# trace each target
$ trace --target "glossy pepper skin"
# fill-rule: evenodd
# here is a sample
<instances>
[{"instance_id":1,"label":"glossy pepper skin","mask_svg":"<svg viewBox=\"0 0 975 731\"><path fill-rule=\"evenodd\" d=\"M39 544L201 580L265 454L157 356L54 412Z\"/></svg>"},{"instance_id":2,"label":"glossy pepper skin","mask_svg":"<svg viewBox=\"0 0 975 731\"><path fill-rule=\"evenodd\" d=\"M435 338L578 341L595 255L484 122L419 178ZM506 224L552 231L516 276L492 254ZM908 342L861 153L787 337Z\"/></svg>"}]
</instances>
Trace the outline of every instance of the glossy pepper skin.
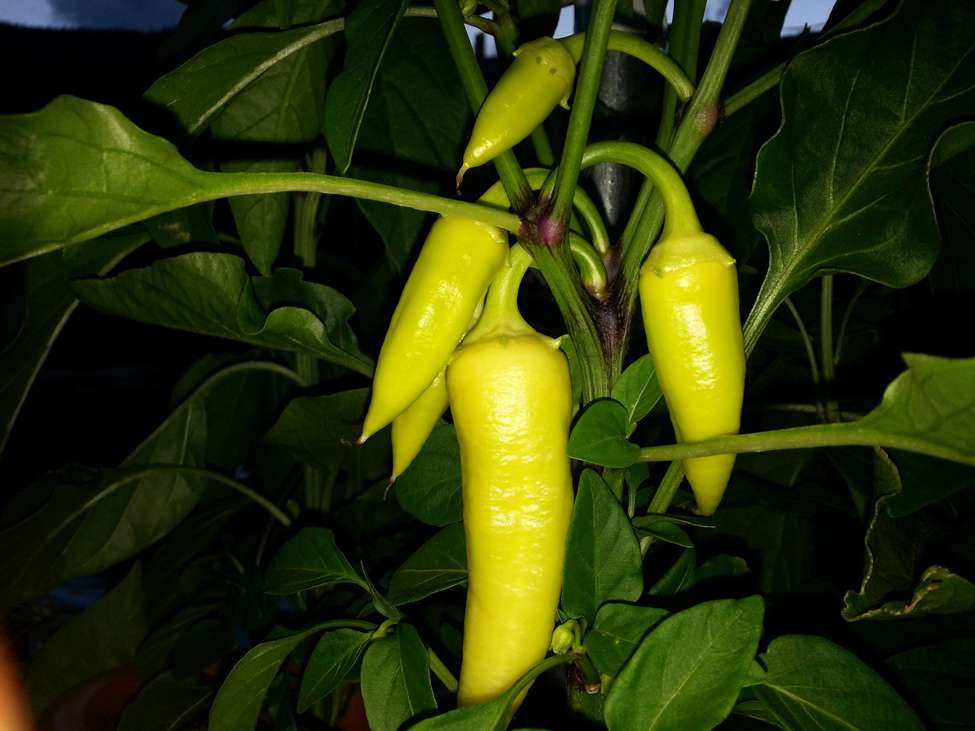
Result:
<instances>
[{"instance_id":1,"label":"glossy pepper skin","mask_svg":"<svg viewBox=\"0 0 975 731\"><path fill-rule=\"evenodd\" d=\"M460 448L469 580L458 696L459 707L480 703L497 697L544 657L550 644L561 588L565 543L574 500L567 447L572 403L568 364L556 341L538 334L517 315L512 319L491 322L491 294L481 321L454 356L447 368L448 393Z\"/></svg>"},{"instance_id":2,"label":"glossy pepper skin","mask_svg":"<svg viewBox=\"0 0 975 731\"><path fill-rule=\"evenodd\" d=\"M448 398L444 368L423 393L403 412L392 421L392 445L393 465L390 484L405 471L419 452L448 406Z\"/></svg>"},{"instance_id":3,"label":"glossy pepper skin","mask_svg":"<svg viewBox=\"0 0 975 731\"><path fill-rule=\"evenodd\" d=\"M546 119L558 104L567 108L574 82L576 70L575 63L570 53L560 41L546 37L529 42L517 49L512 63L486 98L477 116L469 143L464 153L462 166L457 177L458 186L467 169L484 164L528 137L534 129Z\"/></svg>"},{"instance_id":4,"label":"glossy pepper skin","mask_svg":"<svg viewBox=\"0 0 975 731\"><path fill-rule=\"evenodd\" d=\"M454 216L438 218L425 241L396 308L379 354L370 404L358 443L362 442L402 413L424 392L444 366L463 336L491 281L507 258L507 233L493 226Z\"/></svg>"},{"instance_id":5,"label":"glossy pepper skin","mask_svg":"<svg viewBox=\"0 0 975 731\"><path fill-rule=\"evenodd\" d=\"M691 442L738 433L744 391L745 359L739 308L737 277L734 260L715 238L703 233L667 237L655 246L641 269L639 291L648 345L679 442ZM686 459L683 463L686 475L696 499L699 513L706 516L713 514L722 498L735 461L735 454Z\"/></svg>"}]
</instances>

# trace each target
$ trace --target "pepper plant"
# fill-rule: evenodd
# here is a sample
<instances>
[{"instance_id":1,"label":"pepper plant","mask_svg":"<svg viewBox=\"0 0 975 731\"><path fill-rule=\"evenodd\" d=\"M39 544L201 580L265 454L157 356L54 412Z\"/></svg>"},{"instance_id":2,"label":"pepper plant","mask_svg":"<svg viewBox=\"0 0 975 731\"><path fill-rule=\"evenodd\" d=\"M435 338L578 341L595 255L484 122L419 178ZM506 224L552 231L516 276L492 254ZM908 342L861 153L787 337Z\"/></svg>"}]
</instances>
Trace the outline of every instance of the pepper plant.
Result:
<instances>
[{"instance_id":1,"label":"pepper plant","mask_svg":"<svg viewBox=\"0 0 975 731\"><path fill-rule=\"evenodd\" d=\"M516 49L553 33L560 1L203 0L189 5L169 47L187 61L164 70L137 106L123 110L64 95L33 113L0 117L0 261L6 269L0 388L0 610L36 715L52 714L80 684L124 667L138 679L117 729L352 729L360 701L372 731L439 729L957 729L972 724L975 657L975 340L966 315L973 300L975 6L969 1L840 0L822 32L779 40L788 1L731 0L722 24L703 23L705 0L647 1L636 15L627 3L593 0L584 32L561 40L577 68L568 110L557 109L525 140L455 179L488 84L464 25L495 36L504 68ZM456 709L467 573L458 439L448 411L394 483L388 428L360 443L376 358L401 289L435 216L466 219L507 232L533 264L519 288L508 273L506 307L561 344L571 370L574 501L550 654L496 698ZM747 366L741 427L675 435L641 326L640 269L673 226L715 237L736 261ZM84 406L69 398L41 400L54 368L79 374L94 350L102 368L144 357L181 369L166 385L171 397L99 405L74 437L51 437ZM681 466L720 455L739 455L720 505L696 505ZM106 593L75 618L60 612L49 592L84 576L101 581ZM607 58L629 70L625 112L610 102ZM488 627L477 662L497 664ZM662 371L683 361L678 348L658 356ZM693 384L676 385L673 408ZM613 30L621 18L640 32Z\"/></svg>"}]
</instances>

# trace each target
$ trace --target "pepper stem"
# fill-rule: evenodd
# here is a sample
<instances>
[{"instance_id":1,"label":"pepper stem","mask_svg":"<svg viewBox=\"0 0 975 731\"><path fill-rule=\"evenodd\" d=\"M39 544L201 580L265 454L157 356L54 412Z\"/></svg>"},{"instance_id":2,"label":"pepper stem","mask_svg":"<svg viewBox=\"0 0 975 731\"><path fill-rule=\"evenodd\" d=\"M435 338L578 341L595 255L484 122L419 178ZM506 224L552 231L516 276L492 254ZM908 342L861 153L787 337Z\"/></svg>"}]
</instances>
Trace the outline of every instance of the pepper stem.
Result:
<instances>
[{"instance_id":1,"label":"pepper stem","mask_svg":"<svg viewBox=\"0 0 975 731\"><path fill-rule=\"evenodd\" d=\"M604 162L622 163L636 169L650 180L659 191L663 199L666 211L662 237L694 235L702 233L702 228L692 201L680 173L673 165L660 155L643 146L635 143L618 141L594 143L585 148L581 165L582 169Z\"/></svg>"},{"instance_id":2,"label":"pepper stem","mask_svg":"<svg viewBox=\"0 0 975 731\"><path fill-rule=\"evenodd\" d=\"M676 61L657 47L647 41L632 34L616 30L610 30L607 50L625 53L643 62L658 72L671 85L682 102L687 102L693 95L695 88L692 81ZM581 61L586 34L582 32L566 37L558 39L566 48L577 64Z\"/></svg>"},{"instance_id":3,"label":"pepper stem","mask_svg":"<svg viewBox=\"0 0 975 731\"><path fill-rule=\"evenodd\" d=\"M518 308L517 299L520 285L525 273L533 261L531 256L520 244L514 244L509 251L508 261L490 285L481 318L464 341L468 343L493 335L500 331L515 333L535 333L534 329L524 320Z\"/></svg>"}]
</instances>

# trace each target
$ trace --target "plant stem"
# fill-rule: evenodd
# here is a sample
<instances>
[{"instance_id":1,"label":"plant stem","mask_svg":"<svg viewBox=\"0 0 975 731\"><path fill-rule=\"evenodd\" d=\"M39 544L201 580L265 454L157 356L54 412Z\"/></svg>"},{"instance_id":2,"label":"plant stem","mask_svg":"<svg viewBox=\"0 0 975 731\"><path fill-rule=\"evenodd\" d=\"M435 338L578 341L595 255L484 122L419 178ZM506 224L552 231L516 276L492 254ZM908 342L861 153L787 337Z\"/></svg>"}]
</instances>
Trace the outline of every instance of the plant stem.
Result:
<instances>
[{"instance_id":1,"label":"plant stem","mask_svg":"<svg viewBox=\"0 0 975 731\"><path fill-rule=\"evenodd\" d=\"M428 646L427 648L429 664L432 671L441 681L450 693L456 694L459 686L457 679L452 674L432 648Z\"/></svg>"},{"instance_id":2,"label":"plant stem","mask_svg":"<svg viewBox=\"0 0 975 731\"><path fill-rule=\"evenodd\" d=\"M213 176L212 181L220 180L219 184L210 183L196 195L165 210L236 195L290 191L306 191L353 197L387 203L404 207L447 215L454 215L488 223L511 232L518 233L522 221L517 215L495 208L449 198L351 178L307 173L205 173L201 175Z\"/></svg>"},{"instance_id":3,"label":"plant stem","mask_svg":"<svg viewBox=\"0 0 975 731\"><path fill-rule=\"evenodd\" d=\"M860 421L843 423L821 424L731 436L725 436L693 443L655 446L642 449L638 462L651 462L684 459L703 456L839 446L880 446L901 449L975 465L975 456L960 460L957 454L941 451L908 435L884 432L865 426ZM923 452L919 447L928 447Z\"/></svg>"},{"instance_id":4,"label":"plant stem","mask_svg":"<svg viewBox=\"0 0 975 731\"><path fill-rule=\"evenodd\" d=\"M556 222L564 224L568 221L569 213L577 184L582 156L586 145L601 78L611 28L617 0L596 0L590 26L585 36L585 41L567 133L566 140L555 186L552 215Z\"/></svg>"},{"instance_id":5,"label":"plant stem","mask_svg":"<svg viewBox=\"0 0 975 731\"><path fill-rule=\"evenodd\" d=\"M825 275L822 280L821 287L821 316L820 320L821 360L823 375L823 386L827 390L825 402L825 416L828 423L836 422L839 405L835 398L835 364L833 329L833 289L834 279L833 275Z\"/></svg>"}]
</instances>

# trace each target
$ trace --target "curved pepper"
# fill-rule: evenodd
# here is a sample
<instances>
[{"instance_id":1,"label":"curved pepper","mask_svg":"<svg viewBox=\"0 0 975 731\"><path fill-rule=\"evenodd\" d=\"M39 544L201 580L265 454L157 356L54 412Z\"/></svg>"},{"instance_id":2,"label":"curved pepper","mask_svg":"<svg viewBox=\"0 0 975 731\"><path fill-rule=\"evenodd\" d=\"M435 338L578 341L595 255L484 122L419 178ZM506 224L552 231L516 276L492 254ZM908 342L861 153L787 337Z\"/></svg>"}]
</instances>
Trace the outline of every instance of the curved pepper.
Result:
<instances>
[{"instance_id":1,"label":"curved pepper","mask_svg":"<svg viewBox=\"0 0 975 731\"><path fill-rule=\"evenodd\" d=\"M558 342L537 333L518 315L513 296L505 303L504 287L493 285L482 318L451 360L447 370L447 388L460 448L469 581L457 705L466 706L496 698L547 654L561 590L565 544L573 503L570 462L566 453L571 416L572 394L567 359L558 349Z\"/></svg>"},{"instance_id":2,"label":"curved pepper","mask_svg":"<svg viewBox=\"0 0 975 731\"><path fill-rule=\"evenodd\" d=\"M738 433L744 391L745 357L739 310L737 276L733 259L714 237L701 232L667 237L653 248L641 269L639 290L648 345L679 442L691 442ZM701 515L712 515L723 497L735 460L734 454L685 459L683 465Z\"/></svg>"},{"instance_id":3,"label":"curved pepper","mask_svg":"<svg viewBox=\"0 0 975 731\"><path fill-rule=\"evenodd\" d=\"M467 169L484 164L528 137L534 129L546 119L557 105L567 108L575 77L576 67L572 56L560 41L545 37L526 43L514 52L515 59L486 98L476 118L471 137L463 157L463 164L457 175L458 187Z\"/></svg>"},{"instance_id":4,"label":"curved pepper","mask_svg":"<svg viewBox=\"0 0 975 731\"><path fill-rule=\"evenodd\" d=\"M427 389L444 366L463 336L491 281L506 259L508 249L507 234L494 226L454 216L443 216L435 222L422 248L395 310L378 358L371 400L358 443L362 442L402 413Z\"/></svg>"}]
</instances>

